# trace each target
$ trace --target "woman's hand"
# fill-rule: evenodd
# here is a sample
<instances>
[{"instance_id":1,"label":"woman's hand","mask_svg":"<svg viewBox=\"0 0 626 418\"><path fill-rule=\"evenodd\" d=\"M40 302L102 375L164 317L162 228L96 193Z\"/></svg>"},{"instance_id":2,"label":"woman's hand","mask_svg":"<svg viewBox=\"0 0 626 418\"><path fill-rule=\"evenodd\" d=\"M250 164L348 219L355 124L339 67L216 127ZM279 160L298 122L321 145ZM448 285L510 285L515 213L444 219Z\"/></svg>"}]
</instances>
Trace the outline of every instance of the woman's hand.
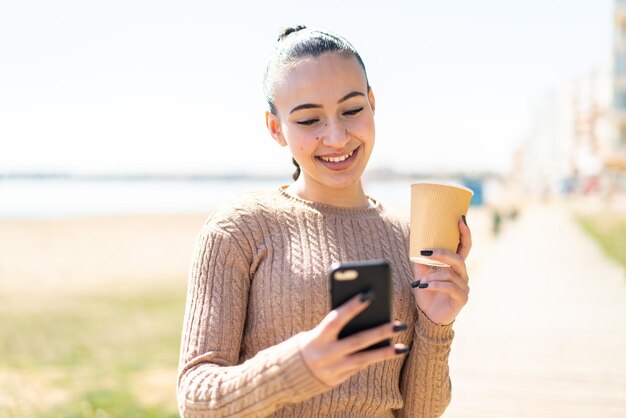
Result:
<instances>
[{"instance_id":1,"label":"woman's hand","mask_svg":"<svg viewBox=\"0 0 626 418\"><path fill-rule=\"evenodd\" d=\"M302 335L300 341L300 349L305 362L315 377L328 386L335 386L348 379L351 375L373 363L400 356L408 352L408 347L402 344L365 351L359 351L380 341L393 337L393 335L406 329L406 324L398 322L384 324L374 328L357 333L339 340L338 335L347 323L367 307L374 295L371 291L356 296L337 308L331 311L316 327Z\"/></svg>"},{"instance_id":2,"label":"woman's hand","mask_svg":"<svg viewBox=\"0 0 626 418\"><path fill-rule=\"evenodd\" d=\"M459 220L460 240L456 253L442 249L432 249L432 255L427 257L448 264L450 268L439 268L434 270L430 267L422 264L413 263L415 281L412 284L414 296L419 307L431 321L437 324L446 325L454 321L457 315L468 300L469 291L468 278L465 262L472 245L471 233L464 220Z\"/></svg>"}]
</instances>

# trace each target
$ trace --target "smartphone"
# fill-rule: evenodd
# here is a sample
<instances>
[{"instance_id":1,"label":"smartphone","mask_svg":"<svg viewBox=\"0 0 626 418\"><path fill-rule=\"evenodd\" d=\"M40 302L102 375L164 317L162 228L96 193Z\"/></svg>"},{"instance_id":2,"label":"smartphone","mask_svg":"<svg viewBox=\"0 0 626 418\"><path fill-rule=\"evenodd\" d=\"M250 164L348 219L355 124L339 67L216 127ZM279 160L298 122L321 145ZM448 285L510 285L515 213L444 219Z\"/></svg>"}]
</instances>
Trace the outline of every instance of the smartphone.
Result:
<instances>
[{"instance_id":1,"label":"smartphone","mask_svg":"<svg viewBox=\"0 0 626 418\"><path fill-rule=\"evenodd\" d=\"M391 321L391 303L392 287L389 262L383 259L343 263L333 263L329 270L331 298L331 309L338 307L354 296L371 289L375 296L368 307L349 322L338 335L340 339L361 331L383 324ZM367 348L368 350L390 345L392 340L388 339L377 343Z\"/></svg>"}]
</instances>

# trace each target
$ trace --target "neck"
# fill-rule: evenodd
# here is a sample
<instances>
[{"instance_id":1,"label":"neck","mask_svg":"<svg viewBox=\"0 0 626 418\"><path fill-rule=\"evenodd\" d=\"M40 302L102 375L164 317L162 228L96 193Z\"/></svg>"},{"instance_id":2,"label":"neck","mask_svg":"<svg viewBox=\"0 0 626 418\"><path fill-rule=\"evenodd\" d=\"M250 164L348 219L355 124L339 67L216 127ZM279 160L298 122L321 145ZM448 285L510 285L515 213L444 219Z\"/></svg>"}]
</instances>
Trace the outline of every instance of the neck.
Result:
<instances>
[{"instance_id":1,"label":"neck","mask_svg":"<svg viewBox=\"0 0 626 418\"><path fill-rule=\"evenodd\" d=\"M317 183L310 180L308 182L302 174L296 182L287 187L286 191L291 194L306 200L333 206L351 208L368 208L369 201L363 190L360 179L352 185L342 188L332 188Z\"/></svg>"}]
</instances>

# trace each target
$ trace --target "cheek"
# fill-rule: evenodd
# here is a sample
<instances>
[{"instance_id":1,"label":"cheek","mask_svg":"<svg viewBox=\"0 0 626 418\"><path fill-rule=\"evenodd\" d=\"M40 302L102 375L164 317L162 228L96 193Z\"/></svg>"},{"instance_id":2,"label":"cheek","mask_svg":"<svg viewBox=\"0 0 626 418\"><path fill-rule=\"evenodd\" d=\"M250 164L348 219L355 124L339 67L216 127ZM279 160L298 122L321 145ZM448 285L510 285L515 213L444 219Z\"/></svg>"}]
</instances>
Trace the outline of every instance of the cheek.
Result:
<instances>
[{"instance_id":1,"label":"cheek","mask_svg":"<svg viewBox=\"0 0 626 418\"><path fill-rule=\"evenodd\" d=\"M374 120L371 118L361 121L356 128L356 136L363 141L374 141L375 129Z\"/></svg>"},{"instance_id":2,"label":"cheek","mask_svg":"<svg viewBox=\"0 0 626 418\"><path fill-rule=\"evenodd\" d=\"M298 155L303 156L313 153L318 143L315 136L307 135L293 135L288 139L289 146L291 151L294 156Z\"/></svg>"}]
</instances>

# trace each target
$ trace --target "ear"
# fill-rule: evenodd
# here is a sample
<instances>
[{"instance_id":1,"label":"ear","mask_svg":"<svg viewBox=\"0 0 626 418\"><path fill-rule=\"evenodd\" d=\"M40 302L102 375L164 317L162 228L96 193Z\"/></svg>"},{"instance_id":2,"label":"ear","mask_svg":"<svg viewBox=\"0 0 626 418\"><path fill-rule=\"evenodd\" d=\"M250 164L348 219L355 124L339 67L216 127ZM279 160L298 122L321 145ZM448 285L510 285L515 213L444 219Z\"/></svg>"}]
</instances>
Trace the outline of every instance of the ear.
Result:
<instances>
[{"instance_id":1,"label":"ear","mask_svg":"<svg viewBox=\"0 0 626 418\"><path fill-rule=\"evenodd\" d=\"M368 98L370 103L371 109L372 107L372 112L375 113L375 97L373 91L373 90L370 85L368 94Z\"/></svg>"},{"instance_id":2,"label":"ear","mask_svg":"<svg viewBox=\"0 0 626 418\"><path fill-rule=\"evenodd\" d=\"M283 147L288 145L282 133L280 123L276 115L275 115L269 111L265 111L266 126L269 132L272 137L279 145L283 146Z\"/></svg>"}]
</instances>

